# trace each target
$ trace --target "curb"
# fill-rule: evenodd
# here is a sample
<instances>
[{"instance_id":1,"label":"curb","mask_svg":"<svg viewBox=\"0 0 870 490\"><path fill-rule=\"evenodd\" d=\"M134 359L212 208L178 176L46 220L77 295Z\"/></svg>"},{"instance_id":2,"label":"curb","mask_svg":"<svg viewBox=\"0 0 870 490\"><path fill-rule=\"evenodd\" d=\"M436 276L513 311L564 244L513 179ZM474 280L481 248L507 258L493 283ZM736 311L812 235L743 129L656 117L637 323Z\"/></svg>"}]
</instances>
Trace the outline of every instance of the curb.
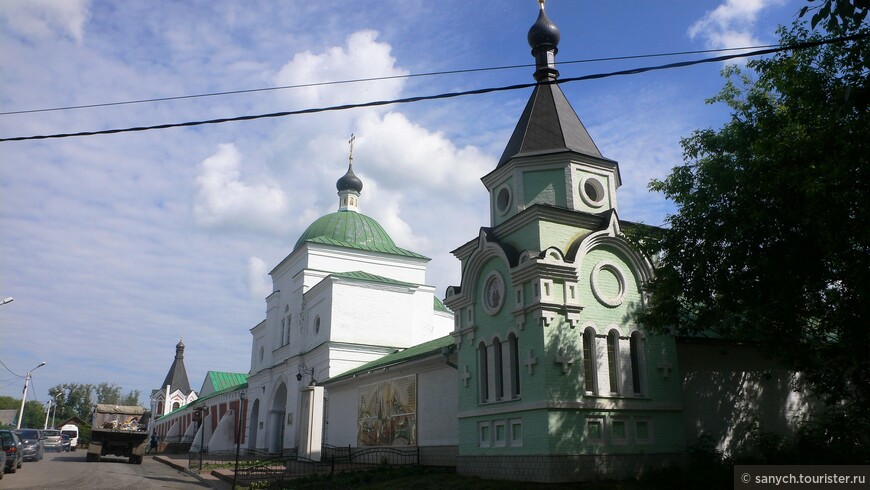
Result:
<instances>
[{"instance_id":1,"label":"curb","mask_svg":"<svg viewBox=\"0 0 870 490\"><path fill-rule=\"evenodd\" d=\"M168 458L156 455L152 457L154 460L167 465L175 469L183 472L195 478L202 483L207 485L212 488L217 488L199 474L198 472L194 472L190 470L185 466L177 463Z\"/></svg>"}]
</instances>

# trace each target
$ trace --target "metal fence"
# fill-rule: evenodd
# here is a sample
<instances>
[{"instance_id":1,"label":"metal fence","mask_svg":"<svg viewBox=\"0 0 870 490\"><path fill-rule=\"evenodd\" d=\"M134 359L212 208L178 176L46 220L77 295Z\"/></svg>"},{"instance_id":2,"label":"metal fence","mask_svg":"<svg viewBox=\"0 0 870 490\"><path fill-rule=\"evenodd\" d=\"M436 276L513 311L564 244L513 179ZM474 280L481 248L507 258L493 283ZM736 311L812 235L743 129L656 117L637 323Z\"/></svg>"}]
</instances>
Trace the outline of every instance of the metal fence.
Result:
<instances>
[{"instance_id":1,"label":"metal fence","mask_svg":"<svg viewBox=\"0 0 870 490\"><path fill-rule=\"evenodd\" d=\"M411 466L420 464L420 452L418 447L399 448L395 447L372 447L358 448L323 445L320 460L316 461L293 454L258 460L240 461L237 481L241 484L248 484L254 482L268 483L272 487L280 488L291 480L316 475L332 475L336 473L370 469L385 466Z\"/></svg>"}]
</instances>

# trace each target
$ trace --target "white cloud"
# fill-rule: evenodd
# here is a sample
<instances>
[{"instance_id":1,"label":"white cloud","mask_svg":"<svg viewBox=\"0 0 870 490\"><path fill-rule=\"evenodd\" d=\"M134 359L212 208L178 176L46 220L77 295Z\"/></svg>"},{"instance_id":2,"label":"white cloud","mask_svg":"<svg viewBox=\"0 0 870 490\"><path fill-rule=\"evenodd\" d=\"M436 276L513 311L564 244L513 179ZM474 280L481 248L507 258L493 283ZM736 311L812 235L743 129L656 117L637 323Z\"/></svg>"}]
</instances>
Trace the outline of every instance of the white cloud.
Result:
<instances>
[{"instance_id":1,"label":"white cloud","mask_svg":"<svg viewBox=\"0 0 870 490\"><path fill-rule=\"evenodd\" d=\"M268 296L272 291L271 283L268 276L268 269L266 263L258 257L250 257L248 261L246 283L252 298L258 299L262 299Z\"/></svg>"},{"instance_id":2,"label":"white cloud","mask_svg":"<svg viewBox=\"0 0 870 490\"><path fill-rule=\"evenodd\" d=\"M691 25L688 30L688 35L693 39L701 37L709 48L725 48L749 46L763 44L753 32L760 12L769 7L782 4L785 0L727 0L714 9L709 11L700 19Z\"/></svg>"},{"instance_id":3,"label":"white cloud","mask_svg":"<svg viewBox=\"0 0 870 490\"><path fill-rule=\"evenodd\" d=\"M401 113L390 112L382 116L367 115L359 120L359 150L365 157L365 171L377 172L382 185L393 190L428 189L436 188L449 194L461 195L469 191L480 190L480 177L493 168L495 163L494 159L473 146L457 147L441 132L433 132L411 121Z\"/></svg>"},{"instance_id":4,"label":"white cloud","mask_svg":"<svg viewBox=\"0 0 870 490\"><path fill-rule=\"evenodd\" d=\"M357 31L348 36L344 47L335 46L318 55L307 51L296 54L290 62L286 63L274 77L275 84L279 86L306 84L321 82L407 75L408 71L395 67L395 58L391 56L391 48L389 44L377 42L378 32L370 30ZM393 98L403 89L404 79L397 79L345 84L313 86L285 91L282 95L302 107L320 107L348 103L387 99Z\"/></svg>"},{"instance_id":5,"label":"white cloud","mask_svg":"<svg viewBox=\"0 0 870 490\"><path fill-rule=\"evenodd\" d=\"M273 233L283 231L282 219L288 210L284 195L280 188L264 184L251 185L241 180L239 168L242 156L233 144L221 144L216 153L203 161L200 165L200 173L196 179L198 191L193 211L197 222L208 227L218 227L227 226L268 233Z\"/></svg>"},{"instance_id":6,"label":"white cloud","mask_svg":"<svg viewBox=\"0 0 870 490\"><path fill-rule=\"evenodd\" d=\"M0 10L0 16L6 17L8 28L25 37L36 39L44 39L52 37L59 31L63 35L69 37L81 45L84 35L84 26L90 15L90 0L4 0Z\"/></svg>"}]
</instances>

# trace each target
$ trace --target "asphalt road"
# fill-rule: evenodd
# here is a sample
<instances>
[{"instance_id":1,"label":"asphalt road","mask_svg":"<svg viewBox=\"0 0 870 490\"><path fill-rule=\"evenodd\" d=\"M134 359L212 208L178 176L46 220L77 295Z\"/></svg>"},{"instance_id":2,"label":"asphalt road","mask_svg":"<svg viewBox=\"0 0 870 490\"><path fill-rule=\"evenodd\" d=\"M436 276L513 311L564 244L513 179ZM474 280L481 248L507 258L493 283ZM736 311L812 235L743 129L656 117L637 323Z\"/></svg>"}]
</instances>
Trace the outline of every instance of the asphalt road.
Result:
<instances>
[{"instance_id":1,"label":"asphalt road","mask_svg":"<svg viewBox=\"0 0 870 490\"><path fill-rule=\"evenodd\" d=\"M100 462L85 462L85 450L79 450L75 452L46 452L44 460L36 462L24 462L23 467L13 474L7 473L0 482L0 489L109 489L210 488L193 477L157 461L146 455L141 465L130 464L124 459L105 458Z\"/></svg>"}]
</instances>

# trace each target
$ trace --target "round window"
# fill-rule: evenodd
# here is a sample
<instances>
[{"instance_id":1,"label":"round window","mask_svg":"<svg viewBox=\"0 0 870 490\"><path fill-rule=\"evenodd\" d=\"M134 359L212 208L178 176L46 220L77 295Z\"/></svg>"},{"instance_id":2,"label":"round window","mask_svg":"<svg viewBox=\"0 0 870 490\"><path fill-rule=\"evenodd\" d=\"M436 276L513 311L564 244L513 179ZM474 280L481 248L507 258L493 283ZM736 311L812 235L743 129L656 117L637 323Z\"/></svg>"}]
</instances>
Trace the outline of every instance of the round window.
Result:
<instances>
[{"instance_id":1,"label":"round window","mask_svg":"<svg viewBox=\"0 0 870 490\"><path fill-rule=\"evenodd\" d=\"M499 212L503 214L507 211L510 205L511 201L511 193L509 187L505 186L500 189L497 193L496 202L496 207Z\"/></svg>"},{"instance_id":2,"label":"round window","mask_svg":"<svg viewBox=\"0 0 870 490\"><path fill-rule=\"evenodd\" d=\"M600 207L604 202L606 196L604 184L598 179L590 176L587 176L582 179L580 186L582 200L588 205L594 207Z\"/></svg>"},{"instance_id":3,"label":"round window","mask_svg":"<svg viewBox=\"0 0 870 490\"><path fill-rule=\"evenodd\" d=\"M625 277L621 268L616 264L607 260L603 260L596 264L592 271L591 278L591 286L593 294L598 301L602 304L609 307L616 307L622 304L626 290L626 284Z\"/></svg>"}]
</instances>

